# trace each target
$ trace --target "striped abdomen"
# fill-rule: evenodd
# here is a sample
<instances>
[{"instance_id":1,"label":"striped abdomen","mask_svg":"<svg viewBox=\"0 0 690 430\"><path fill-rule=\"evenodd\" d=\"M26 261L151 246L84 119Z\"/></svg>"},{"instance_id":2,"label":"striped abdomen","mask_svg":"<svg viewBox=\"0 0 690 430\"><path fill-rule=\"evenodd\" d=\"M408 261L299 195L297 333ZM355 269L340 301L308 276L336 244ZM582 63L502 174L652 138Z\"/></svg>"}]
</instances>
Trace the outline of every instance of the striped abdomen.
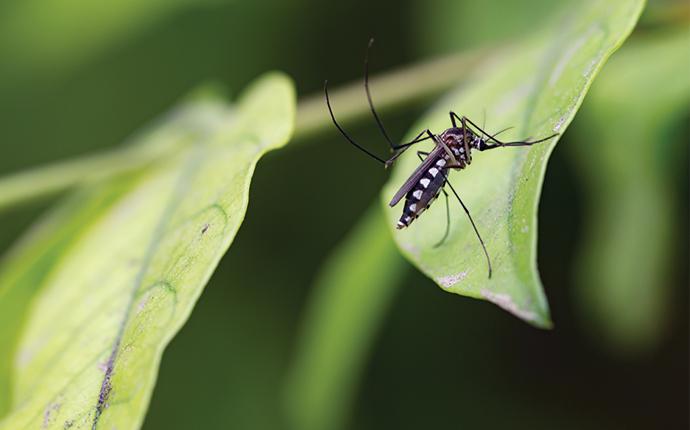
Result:
<instances>
[{"instance_id":1,"label":"striped abdomen","mask_svg":"<svg viewBox=\"0 0 690 430\"><path fill-rule=\"evenodd\" d=\"M449 170L444 166L448 163L444 156L439 156L437 161L429 167L421 178L417 182L413 188L406 194L405 203L402 216L397 223L396 228L401 229L410 225L413 220L415 219L430 206L433 201L437 198L443 187Z\"/></svg>"}]
</instances>

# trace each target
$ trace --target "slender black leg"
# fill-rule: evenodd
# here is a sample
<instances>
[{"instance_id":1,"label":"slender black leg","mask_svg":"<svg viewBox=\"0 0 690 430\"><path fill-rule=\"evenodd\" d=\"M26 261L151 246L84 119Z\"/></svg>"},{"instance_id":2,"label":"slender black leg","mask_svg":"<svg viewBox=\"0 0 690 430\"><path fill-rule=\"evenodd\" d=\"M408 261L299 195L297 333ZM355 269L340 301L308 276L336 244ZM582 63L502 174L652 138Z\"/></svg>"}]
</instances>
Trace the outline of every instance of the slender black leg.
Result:
<instances>
[{"instance_id":1,"label":"slender black leg","mask_svg":"<svg viewBox=\"0 0 690 430\"><path fill-rule=\"evenodd\" d=\"M451 111L450 112L450 116L453 127L457 127L457 122L455 121L460 120L462 123L462 118L458 116L455 112Z\"/></svg>"},{"instance_id":2,"label":"slender black leg","mask_svg":"<svg viewBox=\"0 0 690 430\"><path fill-rule=\"evenodd\" d=\"M455 121L459 119L463 127L465 140L468 132L474 133L474 131L470 130L468 126L467 125L468 122L477 128L483 135L487 136L487 138L491 138L494 136L487 135L489 134L485 132L471 121L466 116L460 117L454 112L451 111L450 114L455 124Z\"/></svg>"},{"instance_id":3,"label":"slender black leg","mask_svg":"<svg viewBox=\"0 0 690 430\"><path fill-rule=\"evenodd\" d=\"M508 127L498 132L493 135L490 135L481 128L479 127L473 122L468 118L464 116L460 117L455 113L451 111L451 118L455 121L456 119L460 120L463 125L463 128L467 130L468 129L467 124L468 123L473 126L489 140L497 141L495 138L497 135L514 127ZM484 112L484 122L485 120L485 110Z\"/></svg>"},{"instance_id":4,"label":"slender black leg","mask_svg":"<svg viewBox=\"0 0 690 430\"><path fill-rule=\"evenodd\" d=\"M449 200L449 196L447 192L442 187L442 191L445 197L446 211L446 227L445 232L443 236L440 241L433 245L433 248L437 248L443 244L447 238L449 234L450 226L450 217Z\"/></svg>"},{"instance_id":5,"label":"slender black leg","mask_svg":"<svg viewBox=\"0 0 690 430\"><path fill-rule=\"evenodd\" d=\"M435 143L437 147L441 147L444 151L448 155L451 162L451 164L455 165L459 164L453 153L448 146L444 143L442 139L436 139L434 135L429 131L427 130L428 135Z\"/></svg>"},{"instance_id":6,"label":"slender black leg","mask_svg":"<svg viewBox=\"0 0 690 430\"><path fill-rule=\"evenodd\" d=\"M456 117L458 116L453 112L451 110L450 115L450 119L453 127L456 128L457 128Z\"/></svg>"},{"instance_id":7,"label":"slender black leg","mask_svg":"<svg viewBox=\"0 0 690 430\"><path fill-rule=\"evenodd\" d=\"M417 151L417 155L421 161L424 161L429 154L428 152L422 151Z\"/></svg>"},{"instance_id":8,"label":"slender black leg","mask_svg":"<svg viewBox=\"0 0 690 430\"><path fill-rule=\"evenodd\" d=\"M375 39L371 38L368 45L365 57L364 72L364 84L366 95L371 112L380 131L385 139L393 150L396 150L396 146L391 139L386 131L384 126L374 106L372 98L369 87L369 53Z\"/></svg>"},{"instance_id":9,"label":"slender black leg","mask_svg":"<svg viewBox=\"0 0 690 430\"><path fill-rule=\"evenodd\" d=\"M397 151L390 160L386 161L369 151L354 140L343 128L337 121L333 112L328 91L328 81L324 82L324 90L327 107L332 121L341 134L355 147L369 156L383 164L386 168L410 146L434 137L427 129L421 132L410 142L398 145L394 144L387 133L379 116L375 109L370 92L369 87L368 54L374 39L370 39L365 58L365 71L364 82L367 98L370 108L378 127L393 151Z\"/></svg>"},{"instance_id":10,"label":"slender black leg","mask_svg":"<svg viewBox=\"0 0 690 430\"><path fill-rule=\"evenodd\" d=\"M386 161L377 156L366 149L357 143L340 125L337 121L333 112L330 102L328 91L328 83L326 80L324 84L324 89L326 102L329 112L332 121L341 134L354 146L374 159L385 165L386 165Z\"/></svg>"},{"instance_id":11,"label":"slender black leg","mask_svg":"<svg viewBox=\"0 0 690 430\"><path fill-rule=\"evenodd\" d=\"M502 142L496 139L495 137L498 133L491 135L489 134L470 120L469 118L463 117L467 122L478 130L487 137L487 141L492 141L496 143L492 145L487 144L482 146L484 147L478 149L483 150L491 149L499 147L522 146L529 146L534 144L543 142L553 138L559 135L559 133L555 133L551 135L544 138L533 141L526 140L524 141Z\"/></svg>"},{"instance_id":12,"label":"slender black leg","mask_svg":"<svg viewBox=\"0 0 690 430\"><path fill-rule=\"evenodd\" d=\"M406 148L412 145L423 141L429 139L429 136L422 137L430 130L426 129L421 132L410 142L396 145L389 136L375 108L371 94L369 83L369 52L374 42L374 38L370 38L365 57L364 81L365 91L370 110L381 133L390 146L392 151L400 151L400 153L396 154L391 161L398 157Z\"/></svg>"},{"instance_id":13,"label":"slender black leg","mask_svg":"<svg viewBox=\"0 0 690 430\"><path fill-rule=\"evenodd\" d=\"M436 145L442 147L446 152L452 161L457 163L455 157L451 151L446 144L439 140L438 141L432 132L428 128L421 133L425 133L428 135L423 139L417 138L417 142L418 141L429 139L433 140ZM401 155L397 153L388 161L388 165Z\"/></svg>"},{"instance_id":14,"label":"slender black leg","mask_svg":"<svg viewBox=\"0 0 690 430\"><path fill-rule=\"evenodd\" d=\"M417 143L427 140L433 136L429 130L425 129L416 137L412 141L405 144L398 145L395 149L395 152L392 157L385 162L385 167L387 168L392 165L397 158L401 155L411 146ZM423 134L429 134L423 138L422 136Z\"/></svg>"},{"instance_id":15,"label":"slender black leg","mask_svg":"<svg viewBox=\"0 0 690 430\"><path fill-rule=\"evenodd\" d=\"M525 141L503 142L497 143L492 145L486 144L480 146L479 150L482 151L502 147L510 147L529 146L549 140L559 135L559 133L555 133L547 137L533 141ZM489 136L488 140L492 140L495 142L499 142L494 138L495 134L494 136Z\"/></svg>"},{"instance_id":16,"label":"slender black leg","mask_svg":"<svg viewBox=\"0 0 690 430\"><path fill-rule=\"evenodd\" d=\"M432 136L431 133L429 129L426 129L421 132L411 141L407 143L396 145L395 145L391 148L395 151L406 148L412 145L429 139L433 137Z\"/></svg>"},{"instance_id":17,"label":"slender black leg","mask_svg":"<svg viewBox=\"0 0 690 430\"><path fill-rule=\"evenodd\" d=\"M428 129L423 131L414 139L410 142L403 144L396 145L389 136L374 106L373 99L371 95L369 84L369 52L375 39L371 38L368 45L365 59L364 82L366 96L371 112L380 131L387 142L393 151L400 151L401 154L407 147L428 139L429 136L422 138L423 135L428 132ZM397 154L392 160L398 157L400 154Z\"/></svg>"},{"instance_id":18,"label":"slender black leg","mask_svg":"<svg viewBox=\"0 0 690 430\"><path fill-rule=\"evenodd\" d=\"M492 141L499 142L495 139L492 139L492 136L488 133L478 126L468 118L464 116L463 115L463 120L470 124L485 136L489 139L494 140Z\"/></svg>"},{"instance_id":19,"label":"slender black leg","mask_svg":"<svg viewBox=\"0 0 690 430\"><path fill-rule=\"evenodd\" d=\"M450 188L453 193L456 197L469 219L477 237L481 245L487 260L489 276L487 277L491 278L492 274L492 270L491 261L487 250L483 240L476 226L468 209L461 199L456 191L448 180L446 175L446 183Z\"/></svg>"},{"instance_id":20,"label":"slender black leg","mask_svg":"<svg viewBox=\"0 0 690 430\"><path fill-rule=\"evenodd\" d=\"M463 131L463 141L465 148L465 153L469 156L470 155L469 150L467 136L468 132L468 128L465 119L464 115L461 120Z\"/></svg>"}]
</instances>

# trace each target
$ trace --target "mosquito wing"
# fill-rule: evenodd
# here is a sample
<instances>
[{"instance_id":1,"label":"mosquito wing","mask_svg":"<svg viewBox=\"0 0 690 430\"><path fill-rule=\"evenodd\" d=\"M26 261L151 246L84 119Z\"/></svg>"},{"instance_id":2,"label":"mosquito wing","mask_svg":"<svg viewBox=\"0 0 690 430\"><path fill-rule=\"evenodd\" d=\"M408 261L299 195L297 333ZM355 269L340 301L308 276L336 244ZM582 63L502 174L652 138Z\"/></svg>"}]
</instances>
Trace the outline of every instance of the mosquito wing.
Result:
<instances>
[{"instance_id":1,"label":"mosquito wing","mask_svg":"<svg viewBox=\"0 0 690 430\"><path fill-rule=\"evenodd\" d=\"M389 203L389 207L393 207L411 190L412 190L419 181L430 168L435 164L438 159L437 151L432 151L423 162L417 168L405 182L397 192Z\"/></svg>"}]
</instances>

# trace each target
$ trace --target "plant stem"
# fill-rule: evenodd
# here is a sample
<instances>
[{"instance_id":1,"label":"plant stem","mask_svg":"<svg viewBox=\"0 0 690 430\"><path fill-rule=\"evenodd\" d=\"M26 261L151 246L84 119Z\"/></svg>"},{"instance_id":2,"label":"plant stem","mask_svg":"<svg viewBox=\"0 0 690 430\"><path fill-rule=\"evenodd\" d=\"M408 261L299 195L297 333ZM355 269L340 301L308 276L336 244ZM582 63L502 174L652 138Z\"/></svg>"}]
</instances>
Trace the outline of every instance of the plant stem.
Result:
<instances>
[{"instance_id":1,"label":"plant stem","mask_svg":"<svg viewBox=\"0 0 690 430\"><path fill-rule=\"evenodd\" d=\"M387 111L411 105L438 95L461 82L485 56L485 51L477 50L430 61L395 71L370 79L370 83L377 110ZM325 104L323 92L303 98L298 105L294 140L306 139L333 127ZM345 124L357 121L370 114L364 93L363 82L353 82L339 89L329 92L339 122Z\"/></svg>"},{"instance_id":2,"label":"plant stem","mask_svg":"<svg viewBox=\"0 0 690 430\"><path fill-rule=\"evenodd\" d=\"M8 175L0 179L0 211L10 207L49 196L73 187L88 180L93 180L132 171L152 162L162 155L160 146L153 147L141 145L106 151L76 158L70 160L56 162Z\"/></svg>"},{"instance_id":3,"label":"plant stem","mask_svg":"<svg viewBox=\"0 0 690 430\"><path fill-rule=\"evenodd\" d=\"M171 150L171 147L149 147L142 145L116 149L32 168L0 178L0 211L12 206L49 196L71 188L85 181L120 174L140 168L164 155L161 150ZM371 85L376 94L377 107L381 112L407 106L439 94L461 81L484 56L484 51L474 51L431 61L388 73L371 79ZM332 127L322 94L315 94L305 98L299 103L293 140L304 141ZM356 82L332 91L331 97L337 105L337 114L340 122L346 124L354 122L369 114L369 108L365 101L362 83Z\"/></svg>"}]
</instances>

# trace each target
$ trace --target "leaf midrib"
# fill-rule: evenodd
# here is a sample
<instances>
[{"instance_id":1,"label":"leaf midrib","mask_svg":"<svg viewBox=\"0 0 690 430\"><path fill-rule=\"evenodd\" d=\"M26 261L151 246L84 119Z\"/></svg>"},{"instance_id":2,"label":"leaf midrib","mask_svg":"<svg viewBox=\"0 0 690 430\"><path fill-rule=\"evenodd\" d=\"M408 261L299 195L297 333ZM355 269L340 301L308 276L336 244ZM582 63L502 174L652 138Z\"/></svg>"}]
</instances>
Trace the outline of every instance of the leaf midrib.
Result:
<instances>
[{"instance_id":1,"label":"leaf midrib","mask_svg":"<svg viewBox=\"0 0 690 430\"><path fill-rule=\"evenodd\" d=\"M158 249L173 214L181 202L181 198L186 192L191 179L197 171L203 157L203 148L199 146L193 146L180 172L170 197L160 216L160 220L157 224L147 247L141 266L134 279L127 304L124 310L124 314L118 328L107 363L95 407L95 413L92 425L92 430L96 430L111 389L111 383L120 347L137 295L137 291L141 288L145 276Z\"/></svg>"}]
</instances>

